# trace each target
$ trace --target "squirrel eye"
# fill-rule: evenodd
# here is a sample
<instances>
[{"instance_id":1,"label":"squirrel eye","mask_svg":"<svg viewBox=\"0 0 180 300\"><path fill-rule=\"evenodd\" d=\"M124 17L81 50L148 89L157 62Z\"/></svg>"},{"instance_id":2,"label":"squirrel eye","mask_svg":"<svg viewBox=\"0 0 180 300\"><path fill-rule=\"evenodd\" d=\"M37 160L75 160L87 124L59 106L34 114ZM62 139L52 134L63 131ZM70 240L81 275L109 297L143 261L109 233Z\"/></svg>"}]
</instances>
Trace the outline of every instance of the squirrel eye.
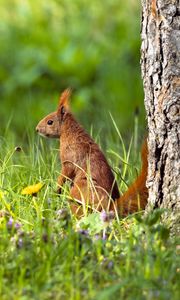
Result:
<instances>
[{"instance_id":1,"label":"squirrel eye","mask_svg":"<svg viewBox=\"0 0 180 300\"><path fill-rule=\"evenodd\" d=\"M47 123L48 125L52 125L53 124L53 120L48 120Z\"/></svg>"}]
</instances>

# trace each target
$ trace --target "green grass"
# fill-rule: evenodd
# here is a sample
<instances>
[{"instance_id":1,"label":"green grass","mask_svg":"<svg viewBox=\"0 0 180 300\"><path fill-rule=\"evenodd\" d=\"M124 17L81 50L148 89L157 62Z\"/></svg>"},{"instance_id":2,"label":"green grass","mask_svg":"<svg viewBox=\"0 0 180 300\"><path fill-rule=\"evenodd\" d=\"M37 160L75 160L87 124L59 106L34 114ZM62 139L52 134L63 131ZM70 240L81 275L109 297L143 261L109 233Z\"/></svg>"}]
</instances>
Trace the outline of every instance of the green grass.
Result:
<instances>
[{"instance_id":1,"label":"green grass","mask_svg":"<svg viewBox=\"0 0 180 300\"><path fill-rule=\"evenodd\" d=\"M70 213L68 206L68 184L59 198L56 193L56 181L60 167L58 160L58 146L56 142L33 137L23 146L20 152L15 150L16 145L11 138L0 138L1 151L0 164L0 249L0 299L4 300L15 299L61 299L96 299L100 300L127 299L179 299L179 288L180 260L178 254L179 248L177 239L170 237L168 228L160 222L161 211L157 211L150 215L143 218L141 213L124 219L119 218L109 223L104 223L98 214L93 214L78 222ZM113 153L110 143L107 148L108 157L117 173L118 184L121 184L118 164L119 158L127 162L128 156L128 150L124 150L123 158L119 153ZM20 194L24 187L39 182L43 182L44 186L37 196L24 196ZM134 168L126 164L121 173L130 182L134 176ZM132 162L133 148L130 154ZM125 183L122 189L126 188Z\"/></svg>"},{"instance_id":2,"label":"green grass","mask_svg":"<svg viewBox=\"0 0 180 300\"><path fill-rule=\"evenodd\" d=\"M115 173L122 193L137 174L139 158L139 132L144 130L144 119L143 92L139 66L140 52L140 4L134 0L123 1L106 0L102 3L94 0L87 4L84 0L18 1L1 0L0 21L0 73L1 87L0 91L1 103L0 116L1 120L0 133L0 300L51 299L69 300L88 299L108 300L119 299L179 299L178 278L180 271L177 240L169 236L167 228L159 222L160 211L142 221L141 214L123 219L119 218L106 225L95 213L79 222L70 214L68 204L68 184L59 198L56 193L56 183L60 168L58 157L58 142L32 136L32 131L41 117L56 108L59 94L64 88L71 86L74 90L72 102L72 110L89 131L89 124L94 124L90 131L105 152ZM21 195L23 187L40 182L45 185L36 197ZM133 139L126 148L118 129L119 127L129 140L134 127ZM109 117L108 111L112 111L113 119ZM102 128L98 134L95 128ZM17 151L17 146L21 147L22 151Z\"/></svg>"}]
</instances>

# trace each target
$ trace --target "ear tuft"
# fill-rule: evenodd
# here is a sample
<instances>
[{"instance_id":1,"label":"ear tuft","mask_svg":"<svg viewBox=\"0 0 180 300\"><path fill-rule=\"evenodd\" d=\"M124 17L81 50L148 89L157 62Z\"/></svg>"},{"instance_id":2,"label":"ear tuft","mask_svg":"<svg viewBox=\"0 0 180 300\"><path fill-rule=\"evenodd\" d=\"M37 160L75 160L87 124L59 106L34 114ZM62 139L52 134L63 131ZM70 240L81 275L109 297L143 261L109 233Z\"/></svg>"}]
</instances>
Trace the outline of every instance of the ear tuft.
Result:
<instances>
[{"instance_id":1,"label":"ear tuft","mask_svg":"<svg viewBox=\"0 0 180 300\"><path fill-rule=\"evenodd\" d=\"M65 114L65 112L69 111L69 100L71 93L71 88L67 88L67 89L63 91L60 97L60 98L58 106L57 113L59 120L63 121L62 120L62 119Z\"/></svg>"},{"instance_id":2,"label":"ear tuft","mask_svg":"<svg viewBox=\"0 0 180 300\"><path fill-rule=\"evenodd\" d=\"M63 91L60 97L59 106L64 106L66 108L70 107L69 106L69 99L71 95L72 91L71 88L67 88L67 89Z\"/></svg>"}]
</instances>

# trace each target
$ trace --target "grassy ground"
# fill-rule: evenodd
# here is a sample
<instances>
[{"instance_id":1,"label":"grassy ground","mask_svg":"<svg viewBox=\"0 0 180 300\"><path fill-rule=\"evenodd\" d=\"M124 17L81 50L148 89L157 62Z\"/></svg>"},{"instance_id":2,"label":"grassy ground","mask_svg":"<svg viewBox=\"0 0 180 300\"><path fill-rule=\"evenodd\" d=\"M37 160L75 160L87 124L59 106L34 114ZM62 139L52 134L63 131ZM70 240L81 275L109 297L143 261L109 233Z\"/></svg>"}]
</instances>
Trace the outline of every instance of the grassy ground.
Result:
<instances>
[{"instance_id":1,"label":"grassy ground","mask_svg":"<svg viewBox=\"0 0 180 300\"><path fill-rule=\"evenodd\" d=\"M62 299L96 299L100 300L127 299L179 299L179 288L180 260L178 254L179 248L177 239L170 238L168 228L160 223L160 210L142 219L141 213L124 219L117 219L106 223L102 215L93 214L80 221L76 220L69 212L67 200L68 192L68 185L59 198L56 193L56 180L60 167L58 163L58 144L40 139L31 138L23 148L18 148L13 139L1 138L0 143L1 150L0 171L0 265L0 299L4 300L15 299ZM40 183L45 184L37 196L26 196L21 194L22 189L30 184ZM110 146L108 153L109 159L118 174L119 168L117 162L119 158L117 152L114 156ZM133 168L128 166L123 168L122 174L126 176L127 180L134 176ZM128 159L128 152L125 152L123 159ZM117 175L118 182L120 186L120 179ZM125 189L125 185L120 188Z\"/></svg>"}]
</instances>

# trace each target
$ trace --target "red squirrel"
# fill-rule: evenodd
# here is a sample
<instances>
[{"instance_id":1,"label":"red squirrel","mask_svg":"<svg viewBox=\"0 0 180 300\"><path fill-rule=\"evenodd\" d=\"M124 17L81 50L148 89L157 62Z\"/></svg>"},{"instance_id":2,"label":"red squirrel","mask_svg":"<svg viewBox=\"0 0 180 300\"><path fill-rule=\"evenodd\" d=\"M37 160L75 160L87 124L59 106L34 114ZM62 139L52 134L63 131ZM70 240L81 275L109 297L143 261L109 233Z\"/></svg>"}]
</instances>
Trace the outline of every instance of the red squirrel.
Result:
<instances>
[{"instance_id":1,"label":"red squirrel","mask_svg":"<svg viewBox=\"0 0 180 300\"><path fill-rule=\"evenodd\" d=\"M70 201L70 207L73 213L79 217L83 216L87 208L98 211L105 210L117 210L120 215L125 216L129 214L145 208L147 202L148 192L146 187L147 167L147 157L148 153L147 146L147 142L145 142L142 148L142 169L138 177L125 193L124 195L120 196L118 187L112 171L104 155L97 144L93 140L85 131L80 124L76 121L69 108L69 98L71 93L70 89L67 89L61 94L58 106L57 111L49 114L38 123L36 130L40 135L51 138L60 138L60 158L62 166L61 174L58 178L58 182L59 188L58 192L61 193L61 189L66 180L71 180Z\"/></svg>"}]
</instances>

